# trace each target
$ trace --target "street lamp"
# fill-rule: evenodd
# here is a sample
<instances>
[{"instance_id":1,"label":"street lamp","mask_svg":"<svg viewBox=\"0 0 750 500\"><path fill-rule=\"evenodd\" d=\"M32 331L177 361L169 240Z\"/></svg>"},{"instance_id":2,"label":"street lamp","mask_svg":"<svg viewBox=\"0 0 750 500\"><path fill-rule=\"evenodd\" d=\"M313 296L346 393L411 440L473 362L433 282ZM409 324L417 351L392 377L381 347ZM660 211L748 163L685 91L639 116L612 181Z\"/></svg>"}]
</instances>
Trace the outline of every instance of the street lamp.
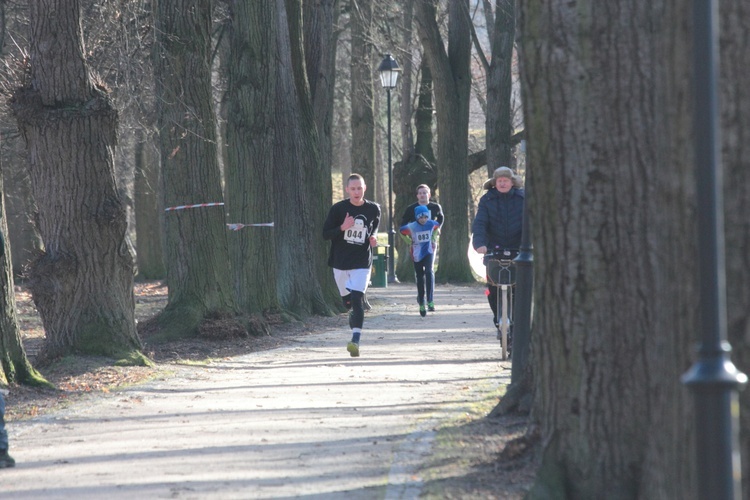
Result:
<instances>
[{"instance_id":1,"label":"street lamp","mask_svg":"<svg viewBox=\"0 0 750 500\"><path fill-rule=\"evenodd\" d=\"M530 195L528 183L525 187L525 199L522 218L522 233L519 253L515 260L517 268L516 275L516 290L513 315L514 320L513 341L513 350L511 376L511 385L520 384L525 373L528 361L530 342L531 317L533 293L533 246L531 241L530 224L528 209L528 202ZM526 167L528 175L529 164L527 161Z\"/></svg>"},{"instance_id":2,"label":"street lamp","mask_svg":"<svg viewBox=\"0 0 750 500\"><path fill-rule=\"evenodd\" d=\"M389 246L388 253L388 283L394 283L397 281L395 275L394 246L395 231L393 223L393 194L392 171L391 144L391 90L396 87L399 75L401 71L397 63L390 53L387 53L378 68L382 87L386 90L387 96L387 127L388 149L388 199L389 221L388 242Z\"/></svg>"},{"instance_id":3,"label":"street lamp","mask_svg":"<svg viewBox=\"0 0 750 500\"><path fill-rule=\"evenodd\" d=\"M741 474L735 474L739 469L739 453L735 452L736 440L734 433L738 426L736 411L737 390L747 383L747 376L737 370L728 357L732 348L726 340L726 301L724 285L724 230L722 213L723 205L720 157L718 89L718 30L714 29L718 24L718 0L694 0L693 46L694 76L694 134L701 139L695 141L697 212L700 279L701 329L701 343L699 359L681 379L694 391L697 426L697 444L698 499L732 500L741 496Z\"/></svg>"}]
</instances>

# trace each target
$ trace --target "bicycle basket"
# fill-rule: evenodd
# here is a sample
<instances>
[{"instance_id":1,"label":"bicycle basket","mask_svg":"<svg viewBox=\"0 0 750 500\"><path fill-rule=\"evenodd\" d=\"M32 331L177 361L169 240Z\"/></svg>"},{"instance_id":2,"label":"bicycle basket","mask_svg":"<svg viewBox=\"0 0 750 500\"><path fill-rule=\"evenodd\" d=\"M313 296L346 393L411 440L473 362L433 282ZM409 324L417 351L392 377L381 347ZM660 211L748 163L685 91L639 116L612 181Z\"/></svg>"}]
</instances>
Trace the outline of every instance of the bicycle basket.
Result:
<instances>
[{"instance_id":1,"label":"bicycle basket","mask_svg":"<svg viewBox=\"0 0 750 500\"><path fill-rule=\"evenodd\" d=\"M513 264L512 260L491 258L487 261L486 268L488 281L495 286L504 285L513 285L513 275L512 268Z\"/></svg>"}]
</instances>

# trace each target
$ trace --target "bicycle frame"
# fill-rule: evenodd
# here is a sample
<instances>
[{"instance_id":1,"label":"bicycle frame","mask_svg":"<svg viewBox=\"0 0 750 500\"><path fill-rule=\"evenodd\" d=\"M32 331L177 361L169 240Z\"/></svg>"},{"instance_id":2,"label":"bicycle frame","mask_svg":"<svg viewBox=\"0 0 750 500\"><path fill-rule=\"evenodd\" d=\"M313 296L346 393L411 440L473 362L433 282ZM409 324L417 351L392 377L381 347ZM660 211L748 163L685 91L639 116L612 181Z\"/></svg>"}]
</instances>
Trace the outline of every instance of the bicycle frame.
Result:
<instances>
[{"instance_id":1,"label":"bicycle frame","mask_svg":"<svg viewBox=\"0 0 750 500\"><path fill-rule=\"evenodd\" d=\"M513 278L512 268L514 264L513 260L505 258L495 258L496 256L492 254L488 254L487 269L487 277L491 285L497 287L497 319L498 337L501 342L502 360L506 360L508 356L508 339L510 328L512 324L513 300L513 288L515 285Z\"/></svg>"}]
</instances>

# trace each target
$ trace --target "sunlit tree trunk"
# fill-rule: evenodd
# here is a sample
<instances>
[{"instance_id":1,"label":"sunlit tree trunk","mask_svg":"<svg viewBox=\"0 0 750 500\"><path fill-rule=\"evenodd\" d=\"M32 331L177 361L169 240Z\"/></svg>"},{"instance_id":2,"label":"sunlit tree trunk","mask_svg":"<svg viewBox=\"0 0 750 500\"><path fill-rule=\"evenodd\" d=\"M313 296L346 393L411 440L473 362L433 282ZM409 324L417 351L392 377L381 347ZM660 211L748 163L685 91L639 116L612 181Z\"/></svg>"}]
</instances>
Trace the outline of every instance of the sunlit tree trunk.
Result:
<instances>
[{"instance_id":1,"label":"sunlit tree trunk","mask_svg":"<svg viewBox=\"0 0 750 500\"><path fill-rule=\"evenodd\" d=\"M511 107L512 83L512 60L515 37L516 14L515 9L516 0L497 0L494 18L494 26L491 32L491 60L487 74L487 111L485 119L486 129L485 129L488 169L490 173L500 166L511 166L511 137L513 130Z\"/></svg>"},{"instance_id":2,"label":"sunlit tree trunk","mask_svg":"<svg viewBox=\"0 0 750 500\"><path fill-rule=\"evenodd\" d=\"M330 207L328 201L332 199L332 137L336 75L336 47L338 39L337 29L339 16L339 0L319 0L315 2L303 2L304 51L305 67L310 89L313 117L318 138L319 170L315 176L313 188L317 195L312 200L316 224L314 230L319 231ZM322 286L325 299L335 311L341 308L340 297L327 261L328 242L321 239L316 239L315 273Z\"/></svg>"},{"instance_id":3,"label":"sunlit tree trunk","mask_svg":"<svg viewBox=\"0 0 750 500\"><path fill-rule=\"evenodd\" d=\"M330 206L330 167L321 166L318 148L318 139L304 57L301 0L277 0L279 18L278 36L279 56L276 68L277 96L275 107L275 128L276 138L274 152L276 166L274 174L274 188L279 194L275 200L277 257L278 271L277 289L282 307L295 314L302 316L310 314L331 314L331 305L335 298L330 288L324 291L322 284L326 280L320 263L325 261L325 243L320 235L327 208Z\"/></svg>"},{"instance_id":4,"label":"sunlit tree trunk","mask_svg":"<svg viewBox=\"0 0 750 500\"><path fill-rule=\"evenodd\" d=\"M339 20L340 0L319 0L315 2L304 2L303 6L306 67L314 111L313 112L319 139L320 160L323 167L330 170L332 161L332 138L336 73L336 46L339 38L336 31Z\"/></svg>"},{"instance_id":5,"label":"sunlit tree trunk","mask_svg":"<svg viewBox=\"0 0 750 500\"><path fill-rule=\"evenodd\" d=\"M415 141L412 120L412 116L415 110L412 104L414 85L414 67L415 63L413 55L416 50L414 32L414 2L405 2L402 7L403 15L403 22L399 39L401 51L393 56L398 59L402 71L398 84L398 92L400 97L399 114L400 131L402 148L402 161L408 161L415 152Z\"/></svg>"},{"instance_id":6,"label":"sunlit tree trunk","mask_svg":"<svg viewBox=\"0 0 750 500\"><path fill-rule=\"evenodd\" d=\"M431 71L424 58L421 63L420 74L419 91L417 99L417 107L414 113L414 127L416 131L416 141L411 155L407 157L394 168L394 189L397 195L394 208L397 225L400 221L406 208L416 201L416 187L422 184L429 185L434 199L437 192L437 180L436 163L432 145L433 141L434 114L433 99L433 83ZM397 248L399 252L396 273L399 279L403 282L411 281L414 277L414 269L408 246L401 238L397 238Z\"/></svg>"},{"instance_id":7,"label":"sunlit tree trunk","mask_svg":"<svg viewBox=\"0 0 750 500\"><path fill-rule=\"evenodd\" d=\"M133 259L125 239L127 226L125 206L119 196L115 182L113 152L117 139L117 113L105 89L92 78L84 56L79 2L75 0L45 0L31 3L30 66L31 78L28 84L15 92L12 103L14 113L26 141L29 155L29 171L34 198L38 207L38 228L44 242L44 252L32 263L29 284L46 331L45 353L52 356L75 352L104 355L121 358L141 359L138 350L140 345L135 328L133 286Z\"/></svg>"},{"instance_id":8,"label":"sunlit tree trunk","mask_svg":"<svg viewBox=\"0 0 750 500\"><path fill-rule=\"evenodd\" d=\"M535 257L535 315L532 344L536 399L534 414L541 423L542 466L530 498L606 499L692 499L696 495L692 398L679 379L691 365L692 348L698 332L695 180L692 159L688 20L691 10L687 0L608 0L584 5L544 0L521 3L523 81L533 197L529 198Z\"/></svg>"},{"instance_id":9,"label":"sunlit tree trunk","mask_svg":"<svg viewBox=\"0 0 750 500\"><path fill-rule=\"evenodd\" d=\"M2 195L3 185L2 175L0 175L0 387L7 387L9 382L33 385L47 384L43 377L34 369L26 355L21 339L16 310L16 300L8 240L3 236L7 234L7 227L5 223L5 203Z\"/></svg>"},{"instance_id":10,"label":"sunlit tree trunk","mask_svg":"<svg viewBox=\"0 0 750 500\"><path fill-rule=\"evenodd\" d=\"M469 242L468 219L468 184L467 167L469 110L471 83L470 62L471 39L467 0L451 0L447 1L449 25L447 44L444 44L436 19L436 0L415 1L415 17L425 57L432 71L437 117L437 162L439 199L445 213L445 230L441 232L440 262L436 275L437 281L466 282L474 281L467 256Z\"/></svg>"},{"instance_id":11,"label":"sunlit tree trunk","mask_svg":"<svg viewBox=\"0 0 750 500\"><path fill-rule=\"evenodd\" d=\"M350 67L351 93L351 119L352 139L351 144L352 172L362 174L367 184L367 198L376 201L386 208L388 193L382 193L377 188L378 184L376 176L381 174L381 168L376 175L375 160L374 80L375 74L374 63L379 60L375 54L372 39L372 0L358 0L350 3L351 49ZM381 231L385 230L386 225L381 225Z\"/></svg>"},{"instance_id":12,"label":"sunlit tree trunk","mask_svg":"<svg viewBox=\"0 0 750 500\"><path fill-rule=\"evenodd\" d=\"M275 194L273 176L275 161L273 149L275 136L273 124L276 98L275 66L277 57L276 42L277 30L276 5L272 2L240 2L230 2L229 59L225 65L228 75L228 87L225 99L226 117L226 159L225 172L229 222L245 224L274 222L274 206ZM247 227L229 233L235 295L238 305L243 312L260 315L279 308L275 284L277 271L274 233L277 227Z\"/></svg>"},{"instance_id":13,"label":"sunlit tree trunk","mask_svg":"<svg viewBox=\"0 0 750 500\"><path fill-rule=\"evenodd\" d=\"M210 203L223 203L218 157L215 118L211 93L211 11L213 2L206 0L161 0L155 3L155 64L158 126L160 141L163 195L165 207ZM161 325L166 336L195 334L202 319L236 313L230 283L230 269L224 206L209 206L198 208L168 211L165 215L167 279L169 286L169 301L161 317Z\"/></svg>"}]
</instances>

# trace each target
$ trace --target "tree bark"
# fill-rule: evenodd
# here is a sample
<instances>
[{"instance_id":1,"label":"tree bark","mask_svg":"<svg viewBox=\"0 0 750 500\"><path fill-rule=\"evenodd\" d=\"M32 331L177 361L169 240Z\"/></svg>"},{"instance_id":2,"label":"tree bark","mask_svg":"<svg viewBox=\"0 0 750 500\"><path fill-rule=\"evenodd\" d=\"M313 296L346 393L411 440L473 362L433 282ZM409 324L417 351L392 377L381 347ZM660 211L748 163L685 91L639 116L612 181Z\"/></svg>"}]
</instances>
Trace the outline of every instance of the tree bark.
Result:
<instances>
[{"instance_id":1,"label":"tree bark","mask_svg":"<svg viewBox=\"0 0 750 500\"><path fill-rule=\"evenodd\" d=\"M339 0L318 0L314 2L305 2L303 6L306 68L309 81L318 138L321 165L330 171L332 162L332 140L336 67L336 48L338 36L335 30L339 19Z\"/></svg>"},{"instance_id":2,"label":"tree bark","mask_svg":"<svg viewBox=\"0 0 750 500\"><path fill-rule=\"evenodd\" d=\"M494 18L494 28L490 31L491 52L491 62L488 69L487 78L487 111L485 120L486 128L485 132L488 163L488 169L493 171L499 166L511 166L511 137L513 130L511 107L512 85L512 64L516 22L515 7L515 0L497 0Z\"/></svg>"},{"instance_id":3,"label":"tree bark","mask_svg":"<svg viewBox=\"0 0 750 500\"><path fill-rule=\"evenodd\" d=\"M211 93L211 12L213 2L202 0L162 0L155 3L155 65L158 126L161 150L162 184L165 207L210 203L223 203L218 157L215 118ZM169 287L168 304L160 318L163 334L168 337L197 334L200 323L206 318L236 314L231 290L226 221L222 205L167 211L165 219L167 276Z\"/></svg>"},{"instance_id":4,"label":"tree bark","mask_svg":"<svg viewBox=\"0 0 750 500\"><path fill-rule=\"evenodd\" d=\"M394 190L396 194L394 209L394 215L396 222L400 221L405 209L416 200L416 189L421 183L429 186L432 194L436 192L438 179L437 175L435 158L432 146L433 138L433 94L432 75L426 62L423 58L421 65L421 75L415 117L416 141L412 154L394 166ZM414 269L410 253L409 247L401 238L397 238L396 242L398 253L396 269L396 274L399 280L408 282L414 279Z\"/></svg>"},{"instance_id":5,"label":"tree bark","mask_svg":"<svg viewBox=\"0 0 750 500\"><path fill-rule=\"evenodd\" d=\"M750 37L750 10L746 2L739 0L720 2L721 49L720 56L720 94L722 135L723 140L722 161L724 176L724 204L725 226L727 319L728 338L732 347L732 357L738 369L750 375L750 260L750 220L747 216L750 211L750 171L747 166L750 161L750 90L747 85L750 75L750 54L744 41ZM740 442L743 498L747 498L750 493L750 391L746 389L740 392Z\"/></svg>"},{"instance_id":6,"label":"tree bark","mask_svg":"<svg viewBox=\"0 0 750 500\"><path fill-rule=\"evenodd\" d=\"M273 187L274 155L273 149L275 138L273 123L276 98L276 81L270 75L274 74L277 55L276 44L277 26L275 5L267 2L231 2L230 46L228 70L228 86L225 100L227 113L227 163L225 167L227 200L231 223L274 223L274 191ZM248 227L229 234L235 293L238 306L245 312L258 315L280 309L274 284L276 279L275 232L279 228L259 227Z\"/></svg>"},{"instance_id":7,"label":"tree bark","mask_svg":"<svg viewBox=\"0 0 750 500\"><path fill-rule=\"evenodd\" d=\"M435 107L433 104L433 79L431 69L424 58L421 65L421 73L415 118L416 140L414 150L415 154L422 156L428 162L435 165L436 160L433 148L433 142L434 136L433 131L435 123L433 117L435 113ZM437 186L431 186L432 189Z\"/></svg>"},{"instance_id":8,"label":"tree bark","mask_svg":"<svg viewBox=\"0 0 750 500\"><path fill-rule=\"evenodd\" d=\"M16 300L12 270L10 248L4 236L7 232L7 227L5 223L5 203L3 193L3 182L2 175L0 175L0 314L0 388L7 387L9 382L31 385L50 385L33 367L27 356L21 339L16 310Z\"/></svg>"},{"instance_id":9,"label":"tree bark","mask_svg":"<svg viewBox=\"0 0 750 500\"><path fill-rule=\"evenodd\" d=\"M330 270L325 268L326 246L321 234L331 195L330 167L321 166L318 145L318 138L305 63L302 29L302 10L300 0L277 0L279 26L278 33L279 55L276 70L277 91L275 128L276 136L274 154L276 166L274 173L274 189L283 195L276 196L275 207L278 226L276 233L278 268L277 288L282 307L298 316L313 314L332 315L331 304L340 303L334 288L323 284L332 283Z\"/></svg>"},{"instance_id":10,"label":"tree bark","mask_svg":"<svg viewBox=\"0 0 750 500\"><path fill-rule=\"evenodd\" d=\"M529 199L534 247L536 308L532 344L536 399L534 414L540 420L543 446L541 470L529 498L612 499L657 498L696 498L692 399L679 380L690 365L691 348L698 332L696 229L694 225L695 184L691 145L688 2L683 0L607 1L583 5L545 1L522 3L522 73L533 197Z\"/></svg>"},{"instance_id":11,"label":"tree bark","mask_svg":"<svg viewBox=\"0 0 750 500\"><path fill-rule=\"evenodd\" d=\"M336 47L338 35L335 30L339 16L339 0L319 0L315 3L304 2L304 49L305 69L310 89L313 118L317 135L317 148L319 152L319 169L314 177L312 186L317 194L312 199L313 206L310 210L323 217L314 221L315 235L319 234L330 207L327 201L332 199L332 136L334 105L336 65ZM314 259L315 273L321 285L325 299L334 311L342 310L339 294L330 269L327 264L328 243L321 239L314 239L316 254Z\"/></svg>"},{"instance_id":12,"label":"tree bark","mask_svg":"<svg viewBox=\"0 0 750 500\"><path fill-rule=\"evenodd\" d=\"M45 245L44 251L31 266L29 285L46 331L45 355L54 356L75 352L125 358L142 363L134 321L133 262L126 240L126 210L118 194L114 176L113 150L117 140L117 112L104 89L91 78L84 56L79 2L75 0L46 0L31 3L31 48L30 52L31 80L28 86L18 89L13 97L12 108L27 143L32 190L39 209L39 230Z\"/></svg>"},{"instance_id":13,"label":"tree bark","mask_svg":"<svg viewBox=\"0 0 750 500\"><path fill-rule=\"evenodd\" d=\"M395 57L401 61L402 73L399 79L399 88L400 104L399 108L402 151L402 161L407 163L415 152L415 140L412 125L412 117L414 110L412 103L413 99L414 49L414 2L404 2L403 9L403 23L401 31L401 52Z\"/></svg>"},{"instance_id":14,"label":"tree bark","mask_svg":"<svg viewBox=\"0 0 750 500\"><path fill-rule=\"evenodd\" d=\"M441 231L440 264L437 269L436 280L442 282L470 282L474 280L468 260L467 251L469 243L468 218L468 182L467 169L469 108L471 84L470 61L471 39L467 0L448 0L449 35L446 52L436 19L436 2L432 0L415 2L415 17L422 46L433 77L437 114L437 165L439 200L445 211L445 231Z\"/></svg>"},{"instance_id":15,"label":"tree bark","mask_svg":"<svg viewBox=\"0 0 750 500\"><path fill-rule=\"evenodd\" d=\"M3 172L6 202L6 221L8 228L7 238L9 247L13 247L12 258L13 276L25 279L27 265L43 250L43 243L34 220L35 216L38 212L33 196L31 183L28 173L28 165L23 138L17 134L7 135L3 133L1 139L3 146Z\"/></svg>"},{"instance_id":16,"label":"tree bark","mask_svg":"<svg viewBox=\"0 0 750 500\"><path fill-rule=\"evenodd\" d=\"M160 202L159 189L160 157L153 140L153 135L137 131L135 151L134 188L134 203L136 238L138 278L142 280L158 280L166 278L166 270L164 262L163 222L164 212Z\"/></svg>"},{"instance_id":17,"label":"tree bark","mask_svg":"<svg viewBox=\"0 0 750 500\"><path fill-rule=\"evenodd\" d=\"M351 2L350 14L351 36L351 60L350 64L351 76L351 122L352 136L351 147L352 171L360 174L365 178L367 185L367 197L387 207L388 191L384 193L377 189L375 158L374 80L377 76L372 65L375 60L372 39L372 0L357 0Z\"/></svg>"}]
</instances>

